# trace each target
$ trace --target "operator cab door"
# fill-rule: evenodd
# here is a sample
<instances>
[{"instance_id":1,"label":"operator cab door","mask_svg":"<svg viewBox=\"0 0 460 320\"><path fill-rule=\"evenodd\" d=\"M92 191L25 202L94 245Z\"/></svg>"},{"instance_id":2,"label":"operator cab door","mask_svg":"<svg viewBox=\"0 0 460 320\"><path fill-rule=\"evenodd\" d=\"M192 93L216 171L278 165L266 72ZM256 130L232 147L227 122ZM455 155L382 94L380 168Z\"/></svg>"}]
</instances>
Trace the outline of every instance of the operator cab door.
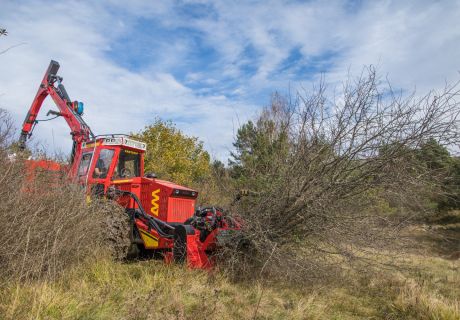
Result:
<instances>
[{"instance_id":1,"label":"operator cab door","mask_svg":"<svg viewBox=\"0 0 460 320\"><path fill-rule=\"evenodd\" d=\"M125 179L129 179L142 176L142 159L141 154L142 153L126 149L120 149L118 153L118 157L113 173L112 180Z\"/></svg>"},{"instance_id":2,"label":"operator cab door","mask_svg":"<svg viewBox=\"0 0 460 320\"><path fill-rule=\"evenodd\" d=\"M99 194L104 194L109 186L115 165L117 156L117 148L105 147L103 148L98 148L95 153L88 176L88 184L91 185L91 189L92 193Z\"/></svg>"},{"instance_id":3,"label":"operator cab door","mask_svg":"<svg viewBox=\"0 0 460 320\"><path fill-rule=\"evenodd\" d=\"M116 188L134 193L137 197L141 198L141 177L143 173L143 153L138 151L125 148L120 148L117 153L118 154L116 164L113 172L111 184L116 185ZM119 204L127 208L138 208L137 204L129 197L122 197L117 200Z\"/></svg>"},{"instance_id":4,"label":"operator cab door","mask_svg":"<svg viewBox=\"0 0 460 320\"><path fill-rule=\"evenodd\" d=\"M83 185L86 185L88 178L88 173L90 169L91 163L93 159L93 152L92 150L90 151L82 152L82 155L81 155L76 173L76 178L77 182Z\"/></svg>"}]
</instances>

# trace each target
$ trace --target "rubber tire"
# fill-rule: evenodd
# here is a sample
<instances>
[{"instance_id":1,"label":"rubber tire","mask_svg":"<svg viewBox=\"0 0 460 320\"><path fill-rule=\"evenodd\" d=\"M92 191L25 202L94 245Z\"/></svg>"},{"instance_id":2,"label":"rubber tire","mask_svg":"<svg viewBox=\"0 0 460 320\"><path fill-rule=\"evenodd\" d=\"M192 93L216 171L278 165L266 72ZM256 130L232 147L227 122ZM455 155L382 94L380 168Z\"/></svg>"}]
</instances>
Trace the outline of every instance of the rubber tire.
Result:
<instances>
[{"instance_id":1,"label":"rubber tire","mask_svg":"<svg viewBox=\"0 0 460 320\"><path fill-rule=\"evenodd\" d=\"M128 258L128 254L132 249L132 223L130 217L125 213L118 210L106 218L105 232L105 236L104 243L108 248L112 256L116 260L124 260Z\"/></svg>"}]
</instances>

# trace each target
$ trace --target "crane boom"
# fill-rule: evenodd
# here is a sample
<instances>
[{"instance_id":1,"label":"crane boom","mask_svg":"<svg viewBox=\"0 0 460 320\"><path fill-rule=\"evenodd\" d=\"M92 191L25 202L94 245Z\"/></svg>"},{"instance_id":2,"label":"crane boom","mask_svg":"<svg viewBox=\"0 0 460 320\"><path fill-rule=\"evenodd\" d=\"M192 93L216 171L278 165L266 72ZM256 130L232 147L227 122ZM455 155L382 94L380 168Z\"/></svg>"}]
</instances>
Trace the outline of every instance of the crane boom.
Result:
<instances>
[{"instance_id":1,"label":"crane boom","mask_svg":"<svg viewBox=\"0 0 460 320\"><path fill-rule=\"evenodd\" d=\"M60 112L48 112L58 116L62 116L66 121L71 131L73 143L71 163L73 160L73 155L81 149L81 144L95 137L90 128L86 123L81 116L82 110L77 110L78 102L72 102L62 83L62 78L56 75L60 66L57 61L51 60L48 68L41 82L36 95L27 114L23 124L19 142L19 147L24 150L26 141L30 137L35 124L38 122L37 117L44 100L49 94L58 108Z\"/></svg>"}]
</instances>

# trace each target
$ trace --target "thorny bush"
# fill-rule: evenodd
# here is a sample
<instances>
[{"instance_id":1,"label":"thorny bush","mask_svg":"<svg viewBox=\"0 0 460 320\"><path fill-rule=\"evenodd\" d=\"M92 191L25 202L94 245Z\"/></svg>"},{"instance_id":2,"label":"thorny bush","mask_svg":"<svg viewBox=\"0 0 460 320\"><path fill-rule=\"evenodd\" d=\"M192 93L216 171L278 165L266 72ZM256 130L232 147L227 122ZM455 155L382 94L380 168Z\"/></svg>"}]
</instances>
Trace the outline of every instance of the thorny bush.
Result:
<instances>
[{"instance_id":1,"label":"thorny bush","mask_svg":"<svg viewBox=\"0 0 460 320\"><path fill-rule=\"evenodd\" d=\"M255 269L266 278L268 274L292 279L332 278L333 274L351 266L367 268L373 262L366 258L370 252L384 252L401 242L401 231L414 215L426 209L425 203L427 193L440 192L440 188L427 171L414 160L412 151L432 139L443 145L459 145L459 85L446 86L441 92L431 92L421 98L414 94L405 97L393 91L388 83L379 81L373 68L367 68L359 78L346 81L340 94L335 93L332 100L324 83L314 87L311 93L298 94L295 99L288 99L275 95L270 106L263 111L257 121L248 123L239 128L231 168L238 188L251 189L249 195L238 202L232 210L243 217L244 250L226 252L224 261L233 275L253 277Z\"/></svg>"}]
</instances>

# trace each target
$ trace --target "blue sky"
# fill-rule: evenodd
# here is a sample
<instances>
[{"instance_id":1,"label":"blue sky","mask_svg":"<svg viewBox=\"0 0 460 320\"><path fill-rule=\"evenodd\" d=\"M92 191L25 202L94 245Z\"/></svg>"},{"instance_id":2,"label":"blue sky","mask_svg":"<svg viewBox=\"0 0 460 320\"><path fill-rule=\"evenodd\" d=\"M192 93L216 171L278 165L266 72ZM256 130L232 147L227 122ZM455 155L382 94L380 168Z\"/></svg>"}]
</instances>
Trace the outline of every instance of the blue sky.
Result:
<instances>
[{"instance_id":1,"label":"blue sky","mask_svg":"<svg viewBox=\"0 0 460 320\"><path fill-rule=\"evenodd\" d=\"M199 137L214 157L224 160L231 149L235 132L240 124L256 116L262 107L268 104L273 91L294 93L301 88L309 89L322 75L331 88L339 87L349 74L358 75L365 65L373 64L383 77L388 77L395 87L422 94L431 89L438 89L448 82L459 80L460 61L458 57L460 50L460 1L348 1L342 0L320 1L207 1L203 0L163 1L38 1L34 0L16 1L2 0L0 6L0 26L9 30L9 36L0 38L0 51L18 45L0 56L0 107L10 111L19 126L30 104L43 73L51 58L59 61L64 82L72 98L84 101L87 107L85 117L96 133L139 131L158 117L175 122L185 133ZM70 138L64 121L45 123L36 129L35 140L50 148L67 152L70 147ZM52 104L48 101L44 106L41 119Z\"/></svg>"}]
</instances>

